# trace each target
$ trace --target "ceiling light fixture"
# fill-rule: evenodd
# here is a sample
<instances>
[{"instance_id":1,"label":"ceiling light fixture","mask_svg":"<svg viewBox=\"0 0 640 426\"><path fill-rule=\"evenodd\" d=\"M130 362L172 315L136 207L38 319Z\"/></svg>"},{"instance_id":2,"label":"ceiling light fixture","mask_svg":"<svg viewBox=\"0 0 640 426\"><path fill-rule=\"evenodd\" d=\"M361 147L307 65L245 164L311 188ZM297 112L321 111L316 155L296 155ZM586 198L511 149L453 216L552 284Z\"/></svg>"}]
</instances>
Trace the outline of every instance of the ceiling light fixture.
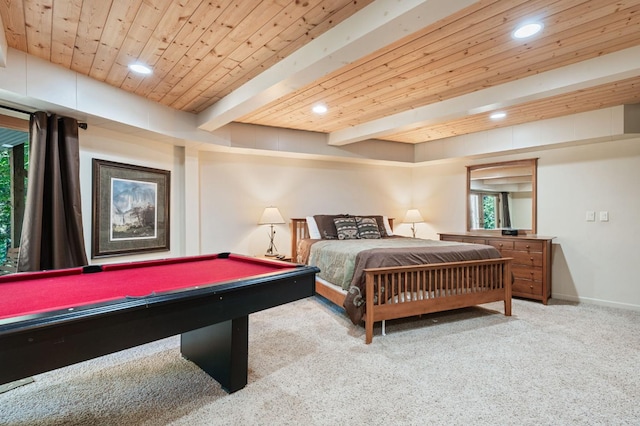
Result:
<instances>
[{"instance_id":1,"label":"ceiling light fixture","mask_svg":"<svg viewBox=\"0 0 640 426\"><path fill-rule=\"evenodd\" d=\"M538 22L530 22L521 25L516 28L512 33L512 37L516 39L521 39L528 38L538 33L543 29L543 25Z\"/></svg>"},{"instance_id":2,"label":"ceiling light fixture","mask_svg":"<svg viewBox=\"0 0 640 426\"><path fill-rule=\"evenodd\" d=\"M129 69L136 73L146 75L151 74L152 70L147 66L143 64L139 63L134 63L129 65Z\"/></svg>"},{"instance_id":3,"label":"ceiling light fixture","mask_svg":"<svg viewBox=\"0 0 640 426\"><path fill-rule=\"evenodd\" d=\"M492 114L491 113L490 117L492 120L496 120L500 119L505 118L507 114L504 112L496 112Z\"/></svg>"},{"instance_id":4,"label":"ceiling light fixture","mask_svg":"<svg viewBox=\"0 0 640 426\"><path fill-rule=\"evenodd\" d=\"M321 104L319 104L314 106L313 105L312 111L317 114L325 114L328 110L328 109L325 105Z\"/></svg>"}]
</instances>

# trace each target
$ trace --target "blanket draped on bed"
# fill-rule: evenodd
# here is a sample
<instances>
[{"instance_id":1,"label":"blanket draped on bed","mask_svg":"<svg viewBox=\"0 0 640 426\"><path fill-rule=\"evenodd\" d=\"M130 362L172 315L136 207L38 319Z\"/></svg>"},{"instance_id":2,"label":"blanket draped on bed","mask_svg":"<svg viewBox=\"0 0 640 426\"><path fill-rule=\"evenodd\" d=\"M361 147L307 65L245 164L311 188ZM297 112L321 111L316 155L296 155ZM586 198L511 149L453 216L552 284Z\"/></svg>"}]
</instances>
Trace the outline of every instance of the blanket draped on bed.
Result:
<instances>
[{"instance_id":1,"label":"blanket draped on bed","mask_svg":"<svg viewBox=\"0 0 640 426\"><path fill-rule=\"evenodd\" d=\"M405 237L394 237L390 238L367 240L315 240L309 250L308 264L318 266L321 271L319 277L347 291L344 307L352 322L357 325L364 318L365 298L365 278L364 269L385 267L402 266L501 258L499 251L493 247L484 245L409 238Z\"/></svg>"}]
</instances>

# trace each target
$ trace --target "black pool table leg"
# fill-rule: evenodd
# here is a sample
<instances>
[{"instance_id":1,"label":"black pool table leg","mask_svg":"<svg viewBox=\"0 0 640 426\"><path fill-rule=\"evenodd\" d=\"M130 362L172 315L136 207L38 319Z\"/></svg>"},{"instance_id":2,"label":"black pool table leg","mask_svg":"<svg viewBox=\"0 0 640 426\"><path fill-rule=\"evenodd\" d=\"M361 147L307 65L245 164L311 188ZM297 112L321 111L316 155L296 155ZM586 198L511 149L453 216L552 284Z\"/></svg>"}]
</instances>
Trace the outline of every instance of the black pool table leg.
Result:
<instances>
[{"instance_id":1,"label":"black pool table leg","mask_svg":"<svg viewBox=\"0 0 640 426\"><path fill-rule=\"evenodd\" d=\"M242 389L247 383L248 357L248 315L184 333L181 336L181 351L183 356L196 364L203 370L221 384L227 392L232 393Z\"/></svg>"}]
</instances>

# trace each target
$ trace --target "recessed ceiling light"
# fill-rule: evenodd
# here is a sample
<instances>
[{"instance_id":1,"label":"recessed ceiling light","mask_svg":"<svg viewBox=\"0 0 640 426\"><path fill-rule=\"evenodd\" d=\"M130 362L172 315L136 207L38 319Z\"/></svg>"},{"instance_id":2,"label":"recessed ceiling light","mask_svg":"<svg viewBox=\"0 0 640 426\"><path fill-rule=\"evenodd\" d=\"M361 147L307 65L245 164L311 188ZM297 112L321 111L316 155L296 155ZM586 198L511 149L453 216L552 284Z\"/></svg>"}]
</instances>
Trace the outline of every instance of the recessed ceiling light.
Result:
<instances>
[{"instance_id":1,"label":"recessed ceiling light","mask_svg":"<svg viewBox=\"0 0 640 426\"><path fill-rule=\"evenodd\" d=\"M152 70L147 66L143 64L139 63L134 63L129 65L129 69L136 73L146 75L151 74Z\"/></svg>"},{"instance_id":2,"label":"recessed ceiling light","mask_svg":"<svg viewBox=\"0 0 640 426\"><path fill-rule=\"evenodd\" d=\"M496 112L490 115L490 117L491 119L496 120L500 119L505 118L507 114L504 112Z\"/></svg>"},{"instance_id":3,"label":"recessed ceiling light","mask_svg":"<svg viewBox=\"0 0 640 426\"><path fill-rule=\"evenodd\" d=\"M312 111L317 114L325 114L328 110L328 109L325 105L321 104L318 104L312 107Z\"/></svg>"},{"instance_id":4,"label":"recessed ceiling light","mask_svg":"<svg viewBox=\"0 0 640 426\"><path fill-rule=\"evenodd\" d=\"M538 33L543 29L543 24L536 22L531 23L531 22L519 26L513 31L512 36L517 39L522 39L530 37Z\"/></svg>"}]
</instances>

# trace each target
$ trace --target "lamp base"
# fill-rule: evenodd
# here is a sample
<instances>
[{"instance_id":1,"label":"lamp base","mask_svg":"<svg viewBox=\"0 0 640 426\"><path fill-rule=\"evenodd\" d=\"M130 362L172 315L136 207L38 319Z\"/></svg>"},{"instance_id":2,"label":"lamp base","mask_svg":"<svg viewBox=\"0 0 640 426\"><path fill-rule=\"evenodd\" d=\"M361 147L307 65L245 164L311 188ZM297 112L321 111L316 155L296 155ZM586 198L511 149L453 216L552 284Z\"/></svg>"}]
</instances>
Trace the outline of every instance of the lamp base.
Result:
<instances>
[{"instance_id":1,"label":"lamp base","mask_svg":"<svg viewBox=\"0 0 640 426\"><path fill-rule=\"evenodd\" d=\"M268 248L265 254L265 257L274 257L278 256L277 249L274 243L275 231L272 223L270 226L270 234L269 232L270 243Z\"/></svg>"}]
</instances>

